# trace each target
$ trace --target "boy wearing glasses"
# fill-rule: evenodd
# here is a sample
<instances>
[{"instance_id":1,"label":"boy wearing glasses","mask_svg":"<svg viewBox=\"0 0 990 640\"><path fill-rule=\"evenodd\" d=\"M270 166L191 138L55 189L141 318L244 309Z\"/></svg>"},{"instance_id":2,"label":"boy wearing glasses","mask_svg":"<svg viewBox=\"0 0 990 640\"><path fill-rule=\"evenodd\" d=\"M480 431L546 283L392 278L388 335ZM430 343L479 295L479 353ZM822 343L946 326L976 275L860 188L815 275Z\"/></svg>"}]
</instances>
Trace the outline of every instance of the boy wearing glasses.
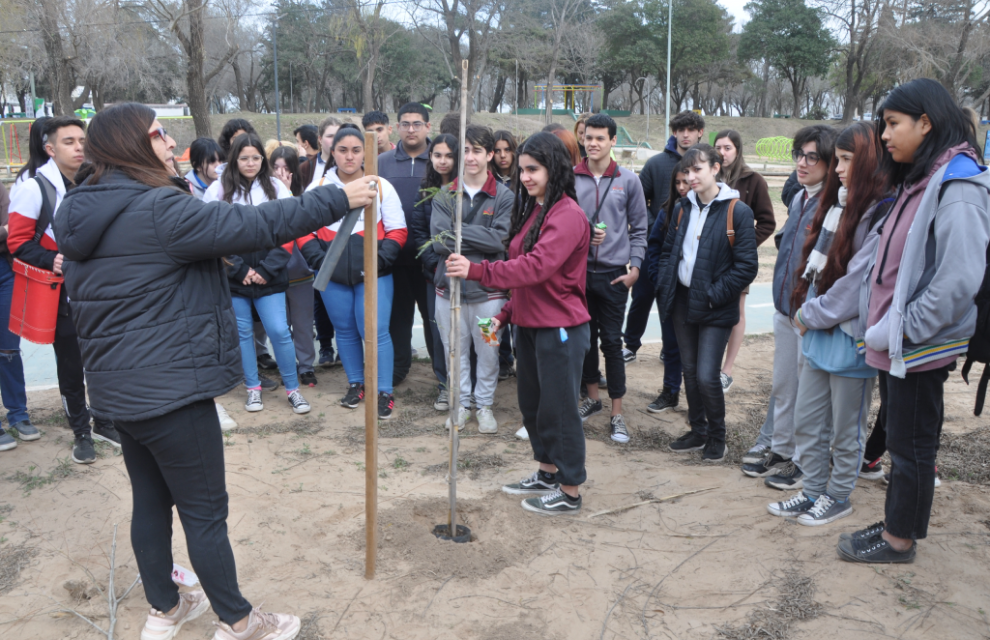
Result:
<instances>
[{"instance_id":1,"label":"boy wearing glasses","mask_svg":"<svg viewBox=\"0 0 990 640\"><path fill-rule=\"evenodd\" d=\"M389 329L394 349L393 383L397 385L406 377L411 367L411 343L415 309L418 304L428 351L432 357L434 347L427 304L428 285L416 255L417 249L412 242L406 242L393 266L394 295ZM428 153L430 126L428 109L420 103L408 103L399 108L398 125L400 140L395 149L379 154L379 175L390 182L400 197L407 226L409 226L419 191L429 160Z\"/></svg>"},{"instance_id":2,"label":"boy wearing glasses","mask_svg":"<svg viewBox=\"0 0 990 640\"><path fill-rule=\"evenodd\" d=\"M795 162L797 179L801 189L793 195L788 208L788 218L782 230L775 238L778 249L773 278L774 326L774 359L771 398L767 416L757 442L743 458L743 472L750 477L763 477L767 486L781 490L795 490L803 487L803 474L799 466L800 452L795 450L795 433L794 414L801 370L804 365L800 332L790 320L796 310L791 308L791 297L800 266L805 239L818 206L819 194L823 189L833 154L837 132L829 126L814 125L800 129L794 137L792 155Z\"/></svg>"}]
</instances>

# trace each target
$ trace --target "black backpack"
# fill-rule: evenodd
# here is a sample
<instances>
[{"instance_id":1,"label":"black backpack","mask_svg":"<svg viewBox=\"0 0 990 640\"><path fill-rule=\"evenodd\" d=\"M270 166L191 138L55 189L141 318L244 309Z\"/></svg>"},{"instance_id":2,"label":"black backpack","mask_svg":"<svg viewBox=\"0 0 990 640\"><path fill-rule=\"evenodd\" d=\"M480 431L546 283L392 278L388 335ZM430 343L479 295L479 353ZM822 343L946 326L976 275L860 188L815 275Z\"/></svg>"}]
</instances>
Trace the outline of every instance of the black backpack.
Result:
<instances>
[{"instance_id":1,"label":"black backpack","mask_svg":"<svg viewBox=\"0 0 990 640\"><path fill-rule=\"evenodd\" d=\"M974 301L977 307L978 316L974 333L970 340L965 362L962 369L961 374L965 382L969 384L968 375L974 363L984 363L984 368L978 384L974 414L980 416L984 406L988 384L990 380L990 247L988 247L987 256L987 262L982 283Z\"/></svg>"}]
</instances>

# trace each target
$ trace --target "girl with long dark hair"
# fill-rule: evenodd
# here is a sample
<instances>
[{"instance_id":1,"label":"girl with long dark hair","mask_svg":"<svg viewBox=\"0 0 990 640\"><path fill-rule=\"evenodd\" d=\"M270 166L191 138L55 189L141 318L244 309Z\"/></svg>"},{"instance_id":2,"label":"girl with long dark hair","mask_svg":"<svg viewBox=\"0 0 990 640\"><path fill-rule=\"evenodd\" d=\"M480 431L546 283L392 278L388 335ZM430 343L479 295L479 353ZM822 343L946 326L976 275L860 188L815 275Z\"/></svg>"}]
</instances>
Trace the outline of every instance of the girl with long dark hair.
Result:
<instances>
[{"instance_id":1,"label":"girl with long dark hair","mask_svg":"<svg viewBox=\"0 0 990 640\"><path fill-rule=\"evenodd\" d=\"M498 130L494 132L495 150L490 169L497 180L515 192L517 188L517 154L518 144L512 133L506 130Z\"/></svg>"},{"instance_id":2,"label":"girl with long dark hair","mask_svg":"<svg viewBox=\"0 0 990 640\"><path fill-rule=\"evenodd\" d=\"M797 309L793 322L801 333L805 366L801 369L795 413L795 439L804 476L803 490L787 499L767 506L772 515L796 517L799 524L818 527L852 514L850 495L855 487L864 453L868 418L877 370L865 363L865 355L856 348L865 334L865 318L859 317L859 287L880 238L879 227L891 201L882 199L885 181L877 173L880 153L879 140L871 123L855 122L839 134L825 187L803 248L802 260L796 273L802 274L793 290L791 308ZM785 459L771 452L767 467Z\"/></svg>"},{"instance_id":3,"label":"girl with long dark hair","mask_svg":"<svg viewBox=\"0 0 990 640\"><path fill-rule=\"evenodd\" d=\"M335 330L339 354L350 385L340 405L354 410L364 398L365 371L363 342L365 329L364 308L364 224L363 213L355 225L346 247L322 295L323 302ZM392 266L406 241L407 233L401 202L394 188L387 180L379 179L380 194L376 201L378 248L378 399L378 419L391 419L394 410L393 379L394 353L389 327L394 292ZM342 187L364 177L364 136L356 127L345 125L336 132L331 149L334 165L325 175L327 183ZM339 228L338 222L301 239L297 243L311 268L318 271Z\"/></svg>"},{"instance_id":4,"label":"girl with long dark hair","mask_svg":"<svg viewBox=\"0 0 990 640\"><path fill-rule=\"evenodd\" d=\"M766 180L758 173L749 168L744 158L743 144L740 133L732 129L720 131L716 134L714 147L723 158L722 170L720 180L740 193L740 200L753 210L756 227L756 242L758 247L773 234L776 226L776 219ZM735 360L741 347L745 333L745 315L746 297L750 291L748 286L740 298L740 320L733 329L728 344L720 377L724 392L728 392L733 383L732 374Z\"/></svg>"},{"instance_id":5,"label":"girl with long dark hair","mask_svg":"<svg viewBox=\"0 0 990 640\"><path fill-rule=\"evenodd\" d=\"M721 166L721 156L710 145L697 144L686 152L679 166L687 175L691 190L672 212L660 258L653 274L661 318L672 320L682 364L691 430L670 444L670 450L683 453L702 450L702 460L714 462L724 459L726 452L724 395L719 377L721 361L732 328L739 320L739 296L756 276L758 266L752 210L738 199L738 192L717 180Z\"/></svg>"},{"instance_id":6,"label":"girl with long dark hair","mask_svg":"<svg viewBox=\"0 0 990 640\"><path fill-rule=\"evenodd\" d=\"M256 311L272 344L275 357L288 399L295 413L304 414L310 412L310 406L300 393L293 345L286 315L286 292L289 280L286 268L291 255L285 245L229 256L225 260L238 331L247 397L245 409L250 412L260 411L264 408L255 347L252 308ZM273 175L259 137L254 134L244 134L236 137L231 147L228 164L220 179L209 187L203 199L204 203L220 200L233 204L255 204L292 196L291 192Z\"/></svg>"},{"instance_id":7,"label":"girl with long dark hair","mask_svg":"<svg viewBox=\"0 0 990 640\"><path fill-rule=\"evenodd\" d=\"M687 174L678 163L671 173L667 200L662 206L649 236L644 268L649 286L655 291L655 284L651 280L655 275L671 218L678 203L685 198L690 190ZM650 413L661 413L678 406L682 379L682 367L676 334L671 320L661 318L661 327L662 343L661 357L664 367L663 385L657 398L646 407ZM681 203L682 207L690 203Z\"/></svg>"},{"instance_id":8,"label":"girl with long dark hair","mask_svg":"<svg viewBox=\"0 0 990 640\"><path fill-rule=\"evenodd\" d=\"M574 513L581 509L580 485L586 481L584 432L577 408L582 365L590 343L589 316L585 302L587 259L590 242L590 227L585 214L576 202L572 158L562 142L552 134L540 132L527 139L519 149L520 184L525 188L514 204L508 240L509 259L504 261L472 263L463 255L453 254L446 260L447 276L479 281L485 287L511 290L513 295L494 319L496 331L510 322L516 326L517 352L518 402L539 469L526 479L503 487L505 494L534 496L522 500L523 509L543 514Z\"/></svg>"},{"instance_id":9,"label":"girl with long dark hair","mask_svg":"<svg viewBox=\"0 0 990 640\"><path fill-rule=\"evenodd\" d=\"M25 180L33 179L38 170L49 161L50 157L45 149L45 126L50 117L44 116L36 119L31 123L29 134L29 141L28 148L29 156L28 161L17 173L15 179L15 185Z\"/></svg>"},{"instance_id":10,"label":"girl with long dark hair","mask_svg":"<svg viewBox=\"0 0 990 640\"><path fill-rule=\"evenodd\" d=\"M269 162L274 176L295 196L301 195L306 185L303 185L300 177L299 156L295 147L287 144L274 148L269 155Z\"/></svg>"},{"instance_id":11,"label":"girl with long dark hair","mask_svg":"<svg viewBox=\"0 0 990 640\"><path fill-rule=\"evenodd\" d=\"M213 399L238 386L243 378L231 299L221 259L229 255L273 248L342 217L350 207L366 206L373 198L374 179L357 182L342 190L328 186L300 197L264 202L251 206L217 201L205 204L192 197L184 180L173 176L170 166L175 145L149 107L127 102L99 112L90 123L85 154L90 164L77 176L82 184L67 194L52 225L65 259L63 268L87 379L91 409L116 423L133 495L131 542L151 609L143 632L150 637L173 637L177 628L213 607L220 619L215 640L294 637L301 625L297 616L260 612L239 591L234 557L227 533L228 495L225 488L224 445ZM204 590L180 593L172 578L172 510L177 509L185 534L190 559Z\"/></svg>"},{"instance_id":12,"label":"girl with long dark hair","mask_svg":"<svg viewBox=\"0 0 990 640\"><path fill-rule=\"evenodd\" d=\"M419 255L427 287L427 305L430 325L434 345L442 345L439 329L435 319L436 296L433 281L441 258L433 249L430 231L430 222L432 214L433 200L443 186L448 184L454 179L458 166L458 142L456 137L450 134L439 134L432 141L428 151L429 161L421 186L409 225L409 233ZM432 367L438 382L438 395L433 407L438 411L449 411L449 399L446 383L446 362L442 349L434 349L432 357Z\"/></svg>"},{"instance_id":13,"label":"girl with long dark hair","mask_svg":"<svg viewBox=\"0 0 990 640\"><path fill-rule=\"evenodd\" d=\"M990 229L990 173L980 162L972 124L943 86L932 79L917 79L893 89L878 110L878 128L884 147L880 164L883 175L896 191L896 199L884 224L875 259L869 264L863 282L859 314L866 317L866 364L879 369L879 386L892 468L886 497L884 522L839 540L838 551L843 559L856 562L911 562L915 557L918 539L926 538L935 486L935 464L944 412L943 386L958 357L965 352L976 327L977 309L974 300L984 278Z\"/></svg>"}]
</instances>

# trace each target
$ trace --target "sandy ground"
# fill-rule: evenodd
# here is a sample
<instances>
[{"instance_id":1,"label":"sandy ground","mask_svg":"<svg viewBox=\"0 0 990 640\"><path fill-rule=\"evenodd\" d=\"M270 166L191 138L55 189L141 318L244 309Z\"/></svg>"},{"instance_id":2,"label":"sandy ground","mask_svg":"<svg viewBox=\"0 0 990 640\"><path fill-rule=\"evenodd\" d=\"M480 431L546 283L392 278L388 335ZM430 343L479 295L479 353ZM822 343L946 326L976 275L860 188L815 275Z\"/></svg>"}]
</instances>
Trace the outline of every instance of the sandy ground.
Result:
<instances>
[{"instance_id":1,"label":"sandy ground","mask_svg":"<svg viewBox=\"0 0 990 640\"><path fill-rule=\"evenodd\" d=\"M247 415L240 389L221 399L241 426L226 436L226 461L230 507L229 530L244 596L269 610L295 612L306 621L300 638L407 639L458 638L511 639L713 638L990 637L990 519L988 428L971 414L972 392L954 376L948 387L941 488L937 490L930 534L913 565L870 567L840 563L834 550L838 535L881 519L885 486L864 480L853 494L854 515L830 526L810 529L766 514L765 504L784 495L740 474L737 460L762 421L769 384L772 337L749 337L739 359L729 407L730 460L713 466L667 451L665 445L686 428L685 412L645 413L662 375L658 345L645 346L631 365L626 414L633 441L624 447L608 441L606 417L593 417L587 425L589 482L583 487L584 511L579 516L553 519L527 513L498 487L529 474L534 468L528 444L511 437L519 425L513 379L499 386L495 412L502 426L497 436L480 436L473 421L463 433L459 479L460 511L476 539L465 546L441 542L429 534L434 524L446 521L447 442L441 415L433 410L428 367L420 361L397 393L397 418L380 426L380 529L377 578L364 579L364 415L335 405L346 380L340 368L319 374L320 385L306 394L315 407L307 417L293 415L279 392L266 395L266 410ZM104 447L96 464L85 468L66 461L71 441L53 391L31 394L28 404L45 437L1 454L4 498L0 498L0 636L13 639L98 638L96 631L61 608L72 607L104 628L108 622L106 600L93 586L107 587L113 526L119 525L115 578L119 595L137 576L129 538L131 496L121 456ZM148 608L140 585L120 605L116 637L137 639ZM594 518L593 512L709 487L711 491ZM211 612L183 628L179 638L210 638L215 618ZM182 530L176 518L175 560L189 567Z\"/></svg>"}]
</instances>

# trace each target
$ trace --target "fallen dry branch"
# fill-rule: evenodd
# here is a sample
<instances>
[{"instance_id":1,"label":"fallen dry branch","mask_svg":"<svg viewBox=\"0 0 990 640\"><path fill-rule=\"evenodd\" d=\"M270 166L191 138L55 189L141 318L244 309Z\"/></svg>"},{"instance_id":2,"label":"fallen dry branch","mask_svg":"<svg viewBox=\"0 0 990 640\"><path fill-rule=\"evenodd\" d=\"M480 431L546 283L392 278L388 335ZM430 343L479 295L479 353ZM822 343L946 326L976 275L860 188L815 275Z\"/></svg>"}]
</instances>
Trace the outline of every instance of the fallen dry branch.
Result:
<instances>
[{"instance_id":1,"label":"fallen dry branch","mask_svg":"<svg viewBox=\"0 0 990 640\"><path fill-rule=\"evenodd\" d=\"M719 487L709 487L707 488L676 494L669 496L647 500L615 508L594 513L588 516L589 519L609 514L617 513L641 506L673 500L678 498L711 490Z\"/></svg>"}]
</instances>

